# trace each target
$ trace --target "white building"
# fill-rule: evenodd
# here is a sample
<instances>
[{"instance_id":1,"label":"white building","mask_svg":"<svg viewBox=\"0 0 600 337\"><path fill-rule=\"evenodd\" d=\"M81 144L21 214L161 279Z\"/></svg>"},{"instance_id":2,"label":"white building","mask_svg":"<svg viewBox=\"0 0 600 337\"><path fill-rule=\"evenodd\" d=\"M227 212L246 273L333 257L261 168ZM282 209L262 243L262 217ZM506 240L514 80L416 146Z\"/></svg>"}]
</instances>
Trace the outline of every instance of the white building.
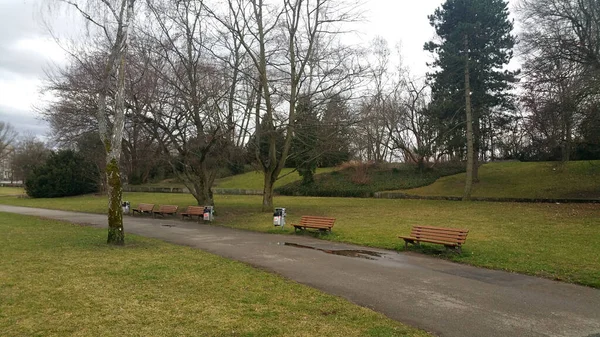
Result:
<instances>
[{"instance_id":1,"label":"white building","mask_svg":"<svg viewBox=\"0 0 600 337\"><path fill-rule=\"evenodd\" d=\"M13 178L13 174L11 166L12 166L12 154L14 150L13 146L9 146L0 156L0 181L12 182Z\"/></svg>"}]
</instances>

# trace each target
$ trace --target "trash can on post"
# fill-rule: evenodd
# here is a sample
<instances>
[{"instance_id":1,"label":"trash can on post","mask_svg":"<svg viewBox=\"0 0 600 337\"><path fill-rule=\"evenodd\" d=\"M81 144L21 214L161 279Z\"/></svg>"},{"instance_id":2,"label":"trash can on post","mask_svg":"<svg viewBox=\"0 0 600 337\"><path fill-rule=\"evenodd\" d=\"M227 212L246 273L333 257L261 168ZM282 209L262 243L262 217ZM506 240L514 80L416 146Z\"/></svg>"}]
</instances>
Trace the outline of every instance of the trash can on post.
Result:
<instances>
[{"instance_id":1,"label":"trash can on post","mask_svg":"<svg viewBox=\"0 0 600 337\"><path fill-rule=\"evenodd\" d=\"M285 224L286 210L285 208L275 208L273 224L276 226L283 228Z\"/></svg>"},{"instance_id":2,"label":"trash can on post","mask_svg":"<svg viewBox=\"0 0 600 337\"><path fill-rule=\"evenodd\" d=\"M203 216L203 220L206 221L213 221L213 215L214 209L213 211L213 206L206 206L204 207Z\"/></svg>"}]
</instances>

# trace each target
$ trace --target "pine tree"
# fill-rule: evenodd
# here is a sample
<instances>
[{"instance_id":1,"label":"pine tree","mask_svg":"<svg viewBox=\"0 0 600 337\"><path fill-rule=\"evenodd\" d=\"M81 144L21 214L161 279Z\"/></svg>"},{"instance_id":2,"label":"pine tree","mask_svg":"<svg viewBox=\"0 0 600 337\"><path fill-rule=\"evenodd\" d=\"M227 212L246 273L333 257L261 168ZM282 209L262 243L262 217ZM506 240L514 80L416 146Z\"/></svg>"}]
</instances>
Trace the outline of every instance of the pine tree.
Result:
<instances>
[{"instance_id":1,"label":"pine tree","mask_svg":"<svg viewBox=\"0 0 600 337\"><path fill-rule=\"evenodd\" d=\"M321 125L319 120L315 112L309 97L303 96L298 99L298 103L296 109L296 125L294 137L292 141L291 151L293 162L299 174L302 178L302 185L308 185L313 184L319 157L320 159L319 146L319 141L318 136Z\"/></svg>"},{"instance_id":2,"label":"pine tree","mask_svg":"<svg viewBox=\"0 0 600 337\"><path fill-rule=\"evenodd\" d=\"M515 38L511 33L514 24L509 19L507 0L447 0L441 7L435 10L434 14L429 16L430 24L435 29L439 39L425 44L424 49L436 55L435 61L430 65L435 71L427 75L432 83L432 91L435 105L442 108L438 116L444 122L464 123L466 129L467 151L467 180L465 186L464 200L470 199L472 181L478 179L477 171L480 136L480 120L495 107L511 108L511 95L509 91L515 81L516 73L501 69L512 59Z\"/></svg>"}]
</instances>

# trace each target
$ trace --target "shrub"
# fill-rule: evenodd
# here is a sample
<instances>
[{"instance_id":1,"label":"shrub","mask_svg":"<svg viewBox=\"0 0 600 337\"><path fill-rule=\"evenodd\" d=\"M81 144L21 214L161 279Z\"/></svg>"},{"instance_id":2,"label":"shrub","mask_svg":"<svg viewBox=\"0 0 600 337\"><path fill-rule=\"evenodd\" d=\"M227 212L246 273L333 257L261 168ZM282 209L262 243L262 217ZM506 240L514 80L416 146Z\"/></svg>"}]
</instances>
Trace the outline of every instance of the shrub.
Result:
<instances>
[{"instance_id":1,"label":"shrub","mask_svg":"<svg viewBox=\"0 0 600 337\"><path fill-rule=\"evenodd\" d=\"M360 164L354 167L354 172L351 177L351 181L355 184L360 185L364 185L369 184L371 180L369 176L369 164L367 163L360 163Z\"/></svg>"},{"instance_id":2,"label":"shrub","mask_svg":"<svg viewBox=\"0 0 600 337\"><path fill-rule=\"evenodd\" d=\"M88 161L81 155L71 150L62 150L52 154L44 164L33 169L26 179L25 184L26 193L31 197L36 198L49 198L80 195L99 191L98 190L99 173L96 165Z\"/></svg>"}]
</instances>

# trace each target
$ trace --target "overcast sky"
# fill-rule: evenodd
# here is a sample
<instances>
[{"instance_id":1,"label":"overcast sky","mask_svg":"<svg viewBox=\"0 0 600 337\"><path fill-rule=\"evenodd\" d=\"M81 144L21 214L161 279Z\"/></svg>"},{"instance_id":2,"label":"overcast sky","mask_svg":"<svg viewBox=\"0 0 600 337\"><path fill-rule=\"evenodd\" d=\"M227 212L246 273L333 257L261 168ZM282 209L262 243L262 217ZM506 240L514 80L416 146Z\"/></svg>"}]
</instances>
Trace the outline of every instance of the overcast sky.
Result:
<instances>
[{"instance_id":1,"label":"overcast sky","mask_svg":"<svg viewBox=\"0 0 600 337\"><path fill-rule=\"evenodd\" d=\"M36 113L36 107L42 107L49 97L44 97L39 91L44 78L44 69L48 69L53 63L63 63L62 51L50 37L42 22L42 12L44 0L0 0L0 121L10 122L21 134L30 133L42 136L48 132L48 126L40 120ZM439 0L366 0L364 5L366 21L357 28L361 31L360 38L365 44L378 35L388 40L391 49L400 41L402 48L403 65L409 67L413 76L424 76L427 70L426 63L432 57L423 50L423 44L434 36L433 30L429 25L427 18L443 1ZM72 30L74 26L62 18L49 23L59 31Z\"/></svg>"}]
</instances>

